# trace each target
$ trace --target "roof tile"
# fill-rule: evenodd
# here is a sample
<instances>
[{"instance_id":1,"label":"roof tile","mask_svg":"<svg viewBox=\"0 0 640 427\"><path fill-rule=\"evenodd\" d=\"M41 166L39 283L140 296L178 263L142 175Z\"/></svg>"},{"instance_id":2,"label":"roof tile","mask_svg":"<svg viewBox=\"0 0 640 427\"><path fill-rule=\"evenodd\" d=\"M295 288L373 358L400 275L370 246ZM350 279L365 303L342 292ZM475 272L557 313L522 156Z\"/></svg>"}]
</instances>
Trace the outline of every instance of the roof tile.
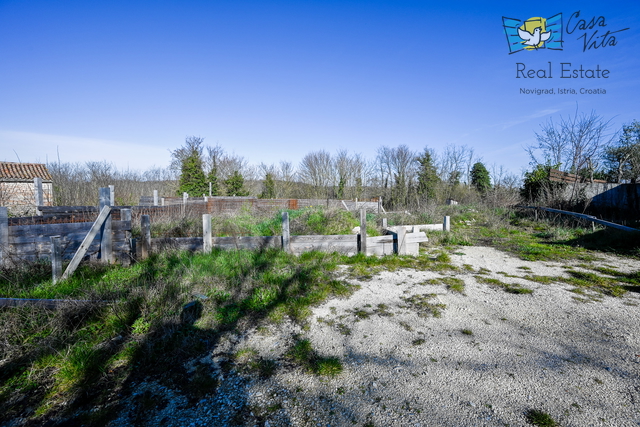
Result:
<instances>
[{"instance_id":1,"label":"roof tile","mask_svg":"<svg viewBox=\"0 0 640 427\"><path fill-rule=\"evenodd\" d=\"M0 181L31 180L37 177L41 178L45 181L51 181L52 178L47 169L45 164L8 162L0 162Z\"/></svg>"}]
</instances>

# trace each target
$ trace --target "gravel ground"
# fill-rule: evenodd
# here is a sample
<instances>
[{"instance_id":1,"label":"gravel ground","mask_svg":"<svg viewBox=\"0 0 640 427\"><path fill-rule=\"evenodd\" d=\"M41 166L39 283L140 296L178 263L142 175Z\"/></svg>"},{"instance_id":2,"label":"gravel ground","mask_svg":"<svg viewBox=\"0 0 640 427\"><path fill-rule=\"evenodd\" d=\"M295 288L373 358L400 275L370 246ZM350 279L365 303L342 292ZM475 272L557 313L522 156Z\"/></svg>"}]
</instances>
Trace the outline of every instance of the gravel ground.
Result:
<instances>
[{"instance_id":1,"label":"gravel ground","mask_svg":"<svg viewBox=\"0 0 640 427\"><path fill-rule=\"evenodd\" d=\"M369 281L352 281L361 287L349 299L333 299L314 309L308 329L289 322L241 335L227 335L213 351L192 364L208 366L221 383L216 394L193 404L177 392L153 383L136 384L136 393L127 399L124 409L110 425L224 426L231 425L264 426L528 426L525 415L530 410L540 410L550 415L560 426L640 426L640 294L629 292L621 298L578 295L569 291L572 287L562 283L540 284L521 278L526 275L566 276L566 263L526 262L487 247L465 247L451 261L458 266L468 265L464 273L410 271L382 272ZM297 336L307 337L319 355L339 357L344 371L336 377L315 376L290 363L284 355ZM232 354L246 348L277 364L274 374L267 378L225 366ZM484 276L532 288L533 294L511 294L500 287L478 282L474 276L483 268L489 270ZM594 263L629 271L640 271L640 262L608 256ZM454 276L465 281L464 295L441 285L428 284L429 279ZM143 398L150 402L143 416L133 409ZM427 304L440 305L440 318L429 315Z\"/></svg>"}]
</instances>

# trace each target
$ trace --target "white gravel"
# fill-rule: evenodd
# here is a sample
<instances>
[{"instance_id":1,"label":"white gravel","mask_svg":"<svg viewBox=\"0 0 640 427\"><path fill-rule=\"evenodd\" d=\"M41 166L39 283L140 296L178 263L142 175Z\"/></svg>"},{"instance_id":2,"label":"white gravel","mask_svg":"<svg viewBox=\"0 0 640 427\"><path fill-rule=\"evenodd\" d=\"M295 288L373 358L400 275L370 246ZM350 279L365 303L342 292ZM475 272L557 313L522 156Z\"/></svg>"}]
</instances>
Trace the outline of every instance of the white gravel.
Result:
<instances>
[{"instance_id":1,"label":"white gravel","mask_svg":"<svg viewBox=\"0 0 640 427\"><path fill-rule=\"evenodd\" d=\"M354 282L362 287L347 299L333 299L316 308L306 331L290 323L270 327L270 333L251 331L243 336L232 336L205 358L222 382L217 394L191 406L176 391L159 390L155 384L140 384L139 392L150 389L170 397L169 405L146 418L148 425L177 425L342 426L527 426L525 414L530 409L545 411L562 426L640 426L640 294L629 292L621 298L602 297L584 302L577 300L569 285L559 283L541 284L509 276L541 275L552 276L566 275L566 263L526 262L487 247L464 247L452 259L457 266L470 265L473 270L459 273L406 270L380 273L370 281ZM296 333L308 338L319 355L340 357L345 371L333 378L314 376L287 362L283 355L292 344ZM267 380L217 369L223 354L245 348L255 349L264 358L278 361L276 373ZM445 304L441 317L421 317L417 309L409 306L402 298L431 293L430 302ZM477 282L474 276L481 267L490 271L487 276L534 289L532 294L512 294L499 287ZM424 284L428 279L455 275L465 282L465 295L450 291L443 285ZM621 271L640 271L640 262L616 257L604 257L597 265L615 266ZM131 413L124 410L112 426L131 424ZM360 317L353 313L361 308Z\"/></svg>"}]
</instances>

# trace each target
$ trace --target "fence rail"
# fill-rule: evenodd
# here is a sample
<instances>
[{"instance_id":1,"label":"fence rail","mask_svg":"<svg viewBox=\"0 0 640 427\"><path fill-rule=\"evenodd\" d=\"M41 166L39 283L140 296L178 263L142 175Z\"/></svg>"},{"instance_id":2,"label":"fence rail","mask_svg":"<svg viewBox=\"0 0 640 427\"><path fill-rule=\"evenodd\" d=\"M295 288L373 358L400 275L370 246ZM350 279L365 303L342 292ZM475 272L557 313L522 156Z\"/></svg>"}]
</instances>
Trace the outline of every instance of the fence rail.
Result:
<instances>
[{"instance_id":1,"label":"fence rail","mask_svg":"<svg viewBox=\"0 0 640 427\"><path fill-rule=\"evenodd\" d=\"M604 220L599 219L593 216L574 212L560 210L551 208L531 206L518 206L518 208L525 209L535 209L537 213L537 211L543 211L567 215L586 220L595 223L603 225L607 227L625 231L636 232L640 232L640 230Z\"/></svg>"}]
</instances>

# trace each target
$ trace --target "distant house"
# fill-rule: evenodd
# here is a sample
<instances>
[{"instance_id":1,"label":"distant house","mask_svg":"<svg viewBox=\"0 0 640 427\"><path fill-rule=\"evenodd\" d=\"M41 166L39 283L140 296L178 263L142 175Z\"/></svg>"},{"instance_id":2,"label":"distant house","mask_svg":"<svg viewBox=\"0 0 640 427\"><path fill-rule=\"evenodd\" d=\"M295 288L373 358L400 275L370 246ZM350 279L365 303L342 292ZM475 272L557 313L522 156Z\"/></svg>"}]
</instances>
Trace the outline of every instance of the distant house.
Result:
<instances>
[{"instance_id":1,"label":"distant house","mask_svg":"<svg viewBox=\"0 0 640 427\"><path fill-rule=\"evenodd\" d=\"M35 178L41 178L43 191L43 206L51 206L53 202L52 178L44 164L7 162L0 162L0 206L8 207L10 213L17 216L32 215L36 214L36 189L34 181Z\"/></svg>"}]
</instances>

